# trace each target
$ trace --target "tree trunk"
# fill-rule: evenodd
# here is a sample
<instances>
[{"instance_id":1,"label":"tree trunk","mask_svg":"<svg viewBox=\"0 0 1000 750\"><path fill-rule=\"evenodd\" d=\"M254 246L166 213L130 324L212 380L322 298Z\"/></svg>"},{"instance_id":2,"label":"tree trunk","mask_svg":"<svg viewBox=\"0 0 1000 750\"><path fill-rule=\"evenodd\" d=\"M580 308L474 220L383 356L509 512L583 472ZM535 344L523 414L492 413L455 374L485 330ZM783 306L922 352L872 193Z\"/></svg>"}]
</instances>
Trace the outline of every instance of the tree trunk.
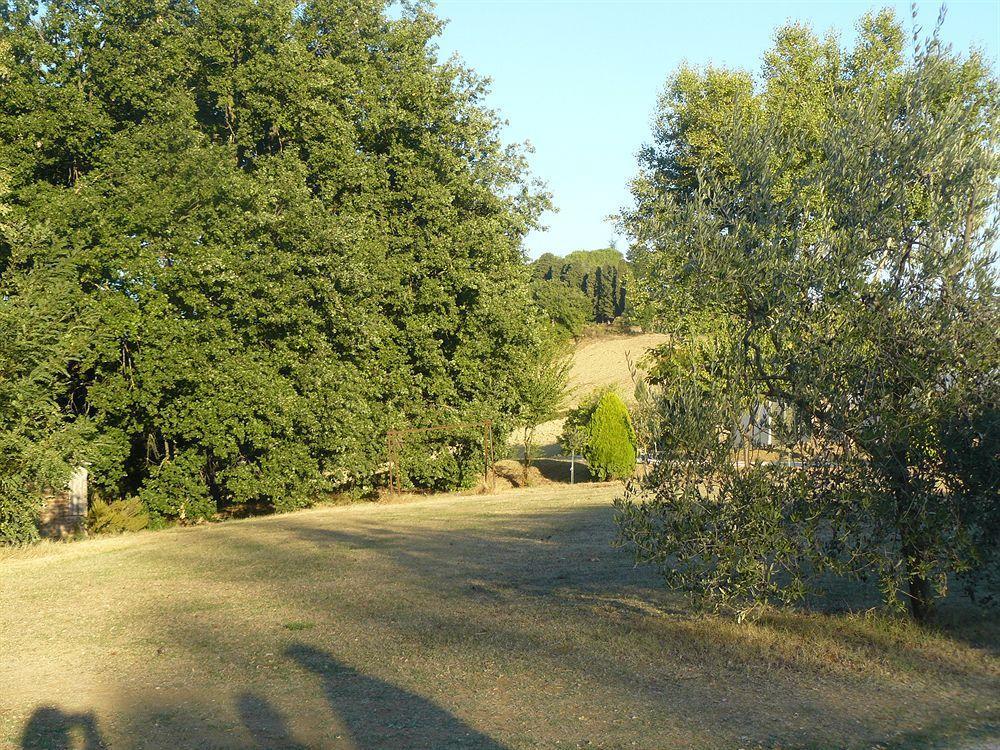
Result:
<instances>
[{"instance_id":1,"label":"tree trunk","mask_svg":"<svg viewBox=\"0 0 1000 750\"><path fill-rule=\"evenodd\" d=\"M529 430L525 427L523 448L522 467L522 486L527 486L528 482L529 472L531 460L529 451L533 440L533 435L534 429Z\"/></svg>"},{"instance_id":2,"label":"tree trunk","mask_svg":"<svg viewBox=\"0 0 1000 750\"><path fill-rule=\"evenodd\" d=\"M917 574L910 574L908 583L909 595L908 605L911 616L916 622L923 623L928 621L933 610L933 602L930 583L927 578Z\"/></svg>"},{"instance_id":3,"label":"tree trunk","mask_svg":"<svg viewBox=\"0 0 1000 750\"><path fill-rule=\"evenodd\" d=\"M924 545L921 541L919 527L920 519L913 517L914 511L912 503L910 479L908 469L897 464L887 472L894 486L897 520L901 542L901 552L905 562L907 574L907 606L913 620L922 624L929 620L933 609L933 594L930 582L924 574L918 572L924 555ZM896 455L901 455L903 451L896 451Z\"/></svg>"}]
</instances>

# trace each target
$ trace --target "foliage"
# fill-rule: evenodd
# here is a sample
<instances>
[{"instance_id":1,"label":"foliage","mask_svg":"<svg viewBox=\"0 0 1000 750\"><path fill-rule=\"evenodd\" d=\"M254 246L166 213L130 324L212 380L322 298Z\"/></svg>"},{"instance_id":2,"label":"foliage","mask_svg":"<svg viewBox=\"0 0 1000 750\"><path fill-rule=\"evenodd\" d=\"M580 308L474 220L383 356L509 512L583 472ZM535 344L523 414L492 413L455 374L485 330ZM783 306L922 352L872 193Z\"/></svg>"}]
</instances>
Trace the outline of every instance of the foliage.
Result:
<instances>
[{"instance_id":1,"label":"foliage","mask_svg":"<svg viewBox=\"0 0 1000 750\"><path fill-rule=\"evenodd\" d=\"M576 407L570 410L565 420L559 442L564 451L582 454L587 461L592 476L601 481L611 478L626 478L633 473L636 463L637 441L630 414L623 400L613 388L604 388L593 391Z\"/></svg>"},{"instance_id":2,"label":"foliage","mask_svg":"<svg viewBox=\"0 0 1000 750\"><path fill-rule=\"evenodd\" d=\"M626 361L633 386L633 395L634 405L630 412L635 433L637 446L646 453L655 447L658 441L658 428L660 421L657 409L657 394L650 385L645 373L641 371L639 363L635 361L626 352ZM643 358L643 366L648 365L648 358ZM655 358L655 350L652 356Z\"/></svg>"},{"instance_id":3,"label":"foliage","mask_svg":"<svg viewBox=\"0 0 1000 750\"><path fill-rule=\"evenodd\" d=\"M586 427L586 422L582 423L576 418L579 414L578 410L572 410L571 415L564 423L563 429L558 438L559 444L565 453L573 455L581 455L586 447L588 435Z\"/></svg>"},{"instance_id":4,"label":"foliage","mask_svg":"<svg viewBox=\"0 0 1000 750\"><path fill-rule=\"evenodd\" d=\"M523 397L517 416L517 424L521 432L523 478L526 485L535 449L534 434L538 425L555 417L566 395L571 364L571 354L557 341L551 340L534 354L521 374L520 391Z\"/></svg>"},{"instance_id":5,"label":"foliage","mask_svg":"<svg viewBox=\"0 0 1000 750\"><path fill-rule=\"evenodd\" d=\"M38 540L38 530L35 520L42 506L41 496L7 478L0 478L0 543L11 545L24 544Z\"/></svg>"},{"instance_id":6,"label":"foliage","mask_svg":"<svg viewBox=\"0 0 1000 750\"><path fill-rule=\"evenodd\" d=\"M93 500L88 513L87 530L94 534L133 532L147 528L150 520L142 502L136 498L130 498L114 501L110 503L98 498Z\"/></svg>"},{"instance_id":7,"label":"foliage","mask_svg":"<svg viewBox=\"0 0 1000 750\"><path fill-rule=\"evenodd\" d=\"M551 281L534 279L531 284L532 295L535 302L545 314L553 326L555 335L563 338L578 338L586 324L593 321L593 303L582 290Z\"/></svg>"},{"instance_id":8,"label":"foliage","mask_svg":"<svg viewBox=\"0 0 1000 750\"><path fill-rule=\"evenodd\" d=\"M522 152L501 143L498 118L484 105L485 83L456 60L438 63L433 41L441 23L419 2L397 11L381 0L336 0L181 3L115 0L98 4L9 0L0 6L0 392L0 472L8 481L2 513L17 515L20 539L39 488L64 482L71 466L86 460L96 487L109 499L138 496L156 519L207 517L231 504L252 503L284 509L303 505L321 489L370 489L378 479L386 430L395 427L492 418L501 441L521 404L521 376L540 344L520 242L548 201L529 184Z\"/></svg>"},{"instance_id":9,"label":"foliage","mask_svg":"<svg viewBox=\"0 0 1000 750\"><path fill-rule=\"evenodd\" d=\"M575 309L578 304L577 290L588 298L591 308L586 320L597 323L609 323L625 315L628 309L627 300L630 274L628 264L617 250L609 248L601 250L573 252L563 258L547 253L542 255L532 265L531 270L537 297L544 309L561 311L568 307ZM559 295L565 299L559 304L554 304Z\"/></svg>"},{"instance_id":10,"label":"foliage","mask_svg":"<svg viewBox=\"0 0 1000 750\"><path fill-rule=\"evenodd\" d=\"M482 426L454 431L434 432L408 436L402 443L399 459L399 466L402 473L404 486L408 486L438 491L469 487L484 475L484 447L482 441Z\"/></svg>"},{"instance_id":11,"label":"foliage","mask_svg":"<svg viewBox=\"0 0 1000 750\"><path fill-rule=\"evenodd\" d=\"M998 176L998 84L979 55L956 56L935 37L916 48L912 61L904 62L901 28L889 12L863 17L852 51L794 25L779 31L758 90L742 72L682 70L667 87L653 143L643 154L644 175L634 185L635 208L623 214L638 275L679 343L659 354L662 465L649 482L619 502L621 536L635 545L640 559L658 564L669 582L741 610L767 600L795 601L827 571L858 578L877 576L887 603L900 606L900 593L916 618L924 618L951 574L981 571L995 552L998 513L997 395L1000 391L1000 313L995 254ZM795 459L778 465L756 465L735 432L762 402L795 416L777 427Z\"/></svg>"},{"instance_id":12,"label":"foliage","mask_svg":"<svg viewBox=\"0 0 1000 750\"><path fill-rule=\"evenodd\" d=\"M614 391L612 387L607 387L594 390L582 399L579 404L569 410L564 421L564 432L560 439L561 444L565 440L565 445L569 445L570 436L573 431L586 430L598 402L605 393Z\"/></svg>"},{"instance_id":13,"label":"foliage","mask_svg":"<svg viewBox=\"0 0 1000 750\"><path fill-rule=\"evenodd\" d=\"M606 391L599 398L590 416L587 428L587 440L583 451L591 473L598 481L629 478L634 471L636 464L636 439L627 407L620 397L613 391Z\"/></svg>"},{"instance_id":14,"label":"foliage","mask_svg":"<svg viewBox=\"0 0 1000 750\"><path fill-rule=\"evenodd\" d=\"M73 467L85 459L82 447L93 434L87 416L71 421L64 417L57 397L66 379L66 362L80 352L87 320L81 319L71 325L75 307L68 291L74 283L66 271L51 270L44 279L0 273L0 544L22 544L38 539L36 520L45 490L66 485ZM18 252L30 243L46 243L60 251L60 241L43 227L24 226L9 203L9 177L0 170L0 268L4 260L3 251ZM16 306L10 301L24 297L35 300L32 305Z\"/></svg>"}]
</instances>

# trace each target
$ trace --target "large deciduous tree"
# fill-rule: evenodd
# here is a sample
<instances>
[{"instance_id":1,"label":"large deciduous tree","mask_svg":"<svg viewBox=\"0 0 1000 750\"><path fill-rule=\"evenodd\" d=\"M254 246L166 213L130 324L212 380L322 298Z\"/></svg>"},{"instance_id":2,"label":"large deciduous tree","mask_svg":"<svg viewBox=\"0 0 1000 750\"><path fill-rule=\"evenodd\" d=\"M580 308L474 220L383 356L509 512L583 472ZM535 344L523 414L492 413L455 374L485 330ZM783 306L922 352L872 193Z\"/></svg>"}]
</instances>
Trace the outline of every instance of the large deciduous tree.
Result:
<instances>
[{"instance_id":1,"label":"large deciduous tree","mask_svg":"<svg viewBox=\"0 0 1000 750\"><path fill-rule=\"evenodd\" d=\"M907 603L913 616L924 619L952 575L986 571L997 549L1000 485L1000 302L997 283L998 83L979 54L956 55L935 36L906 56L900 24L886 12L863 18L853 50L794 25L778 31L758 85L740 71L684 69L673 78L661 102L657 129L634 187L635 207L623 214L639 279L675 338L659 357L662 462L649 481L619 502L621 531L643 560L659 564L670 583L743 610L765 600L793 601L826 573L879 579L887 602ZM784 462L761 462L739 433L768 404L770 431L788 447Z\"/></svg>"},{"instance_id":2,"label":"large deciduous tree","mask_svg":"<svg viewBox=\"0 0 1000 750\"><path fill-rule=\"evenodd\" d=\"M382 0L228 1L116 0L100 3L0 1L0 173L4 175L0 243L0 442L19 446L4 482L15 476L22 498L59 479L28 461L45 446L52 467L88 462L97 489L108 498L137 494L158 519L203 517L236 503L295 508L321 489L370 486L380 468L384 432L391 427L490 418L509 428L520 401L520 373L539 343L520 243L546 201L527 181L522 152L500 142L498 118L483 105L484 83L456 60L439 63L433 41L441 23L419 2L390 13Z\"/></svg>"}]
</instances>

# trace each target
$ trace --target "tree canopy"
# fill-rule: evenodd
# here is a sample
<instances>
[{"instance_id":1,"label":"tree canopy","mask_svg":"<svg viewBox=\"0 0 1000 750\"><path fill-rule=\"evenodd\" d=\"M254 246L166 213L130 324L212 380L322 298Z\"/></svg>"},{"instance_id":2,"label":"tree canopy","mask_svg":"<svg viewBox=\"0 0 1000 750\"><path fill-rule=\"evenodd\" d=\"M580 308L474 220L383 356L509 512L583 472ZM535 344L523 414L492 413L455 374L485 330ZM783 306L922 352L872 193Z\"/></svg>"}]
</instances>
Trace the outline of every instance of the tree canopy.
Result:
<instances>
[{"instance_id":1,"label":"tree canopy","mask_svg":"<svg viewBox=\"0 0 1000 750\"><path fill-rule=\"evenodd\" d=\"M1000 87L979 54L956 55L935 35L906 56L901 26L890 12L862 17L853 49L794 24L778 31L758 82L742 71L683 68L672 78L662 99L653 140L642 154L643 173L634 185L635 206L623 214L638 278L674 340L659 359L662 465L646 487L620 504L622 534L675 585L741 608L769 600L794 601L826 572L879 579L887 603L907 603L915 616L924 618L952 575L985 570L997 548L1000 447L1000 312L996 257ZM765 403L774 417L771 428L790 451L781 463L737 459L738 433Z\"/></svg>"},{"instance_id":2,"label":"tree canopy","mask_svg":"<svg viewBox=\"0 0 1000 750\"><path fill-rule=\"evenodd\" d=\"M490 418L508 428L520 402L520 371L538 347L537 321L520 244L548 199L530 184L521 150L502 143L497 116L484 105L485 83L456 59L440 63L433 43L441 24L421 2L390 13L382 0L220 1L116 0L99 4L5 0L0 8L0 444L4 449L0 519L5 539L31 536L22 512L72 464L88 463L98 492L109 499L138 495L157 519L200 517L240 502L294 508L322 489L370 487L381 469L383 436L390 427Z\"/></svg>"},{"instance_id":3,"label":"tree canopy","mask_svg":"<svg viewBox=\"0 0 1000 750\"><path fill-rule=\"evenodd\" d=\"M565 321L571 316L565 311L585 310L580 301L581 295L589 304L586 322L609 323L624 316L629 309L628 301L629 273L628 264L615 248L573 252L563 257L546 252L531 264L531 270L536 299L558 324L567 327ZM578 328L570 332L576 335Z\"/></svg>"}]
</instances>

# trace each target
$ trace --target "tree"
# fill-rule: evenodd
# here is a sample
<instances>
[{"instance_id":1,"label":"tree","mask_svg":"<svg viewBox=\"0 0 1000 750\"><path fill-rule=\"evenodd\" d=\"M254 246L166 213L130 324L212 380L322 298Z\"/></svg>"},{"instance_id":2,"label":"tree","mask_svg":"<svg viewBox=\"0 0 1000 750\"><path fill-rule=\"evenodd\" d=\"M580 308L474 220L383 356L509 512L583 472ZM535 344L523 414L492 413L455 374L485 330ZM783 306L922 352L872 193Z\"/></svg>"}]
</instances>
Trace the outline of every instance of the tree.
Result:
<instances>
[{"instance_id":1,"label":"tree","mask_svg":"<svg viewBox=\"0 0 1000 750\"><path fill-rule=\"evenodd\" d=\"M575 483L575 461L576 455L585 453L589 438L589 427L592 415L605 389L600 389L592 392L577 405L569 410L564 421L562 431L558 439L560 445L564 452L568 452L571 456L571 480Z\"/></svg>"},{"instance_id":2,"label":"tree","mask_svg":"<svg viewBox=\"0 0 1000 750\"><path fill-rule=\"evenodd\" d=\"M379 479L385 432L396 427L493 418L502 440L522 403L522 375L540 343L520 242L548 200L530 187L522 152L502 143L498 118L484 105L485 83L457 60L439 64L432 45L441 25L422 3L407 3L399 13L380 0L165 3L155 0L114 0L98 4L12 0L0 4L0 168L7 178L4 223L17 230L0 236L0 323L8 334L0 342L0 443L7 447L4 476L35 502L52 469L87 460L95 486L107 500L138 496L156 522L206 517L242 504L283 510L306 504L320 490L368 492Z\"/></svg>"},{"instance_id":3,"label":"tree","mask_svg":"<svg viewBox=\"0 0 1000 750\"><path fill-rule=\"evenodd\" d=\"M518 414L518 425L521 431L523 482L527 484L529 471L536 447L534 437L538 425L555 417L566 395L571 359L558 341L550 340L534 353L521 375L522 379L520 391L523 395Z\"/></svg>"},{"instance_id":4,"label":"tree","mask_svg":"<svg viewBox=\"0 0 1000 750\"><path fill-rule=\"evenodd\" d=\"M577 455L582 455L587 445L588 433L585 425L581 425L578 421L568 419L564 426L563 430L559 437L559 443L564 452L569 453L571 458L570 471L570 476L571 484L575 484L575 467Z\"/></svg>"},{"instance_id":5,"label":"tree","mask_svg":"<svg viewBox=\"0 0 1000 750\"><path fill-rule=\"evenodd\" d=\"M592 392L576 407L570 410L565 420L563 430L559 438L560 445L572 454L581 453L587 461L592 477L602 481L611 478L625 478L631 476L635 468L637 455L637 441L628 409L614 388L602 388Z\"/></svg>"},{"instance_id":6,"label":"tree","mask_svg":"<svg viewBox=\"0 0 1000 750\"><path fill-rule=\"evenodd\" d=\"M796 601L823 573L879 578L887 603L906 602L913 617L924 620L951 575L983 571L996 551L1000 369L1000 314L995 254L998 175L998 85L977 53L960 58L933 36L904 62L901 29L889 12L863 17L855 49L847 51L797 25L781 30L765 60L763 86L755 90L743 73L683 71L675 77L662 104L653 144L643 153L644 174L634 185L635 208L624 213L638 275L677 343L661 353L655 376L661 384L664 461L645 488L619 502L621 532L643 561L657 562L669 583L745 611L763 601ZM730 436L744 414L767 402L785 404L796 418L778 428L794 459L783 463L736 462Z\"/></svg>"},{"instance_id":7,"label":"tree","mask_svg":"<svg viewBox=\"0 0 1000 750\"><path fill-rule=\"evenodd\" d=\"M624 479L630 477L635 469L637 457L637 448L635 435L627 407L620 397L614 391L606 391L599 398L589 420L584 455L593 476L600 481L611 479Z\"/></svg>"},{"instance_id":8,"label":"tree","mask_svg":"<svg viewBox=\"0 0 1000 750\"><path fill-rule=\"evenodd\" d=\"M545 314L555 329L554 333L560 337L578 338L584 327L593 318L593 307L591 302L582 291L559 282L535 279L532 283L532 294L535 302Z\"/></svg>"},{"instance_id":9,"label":"tree","mask_svg":"<svg viewBox=\"0 0 1000 750\"><path fill-rule=\"evenodd\" d=\"M544 288L547 295L556 296L555 289L565 289L566 302L576 308L577 290L590 302L586 321L600 323L610 323L622 317L629 311L628 300L628 264L617 249L607 248L602 250L576 251L561 258L550 253L543 254L531 266L531 272L537 288Z\"/></svg>"}]
</instances>

